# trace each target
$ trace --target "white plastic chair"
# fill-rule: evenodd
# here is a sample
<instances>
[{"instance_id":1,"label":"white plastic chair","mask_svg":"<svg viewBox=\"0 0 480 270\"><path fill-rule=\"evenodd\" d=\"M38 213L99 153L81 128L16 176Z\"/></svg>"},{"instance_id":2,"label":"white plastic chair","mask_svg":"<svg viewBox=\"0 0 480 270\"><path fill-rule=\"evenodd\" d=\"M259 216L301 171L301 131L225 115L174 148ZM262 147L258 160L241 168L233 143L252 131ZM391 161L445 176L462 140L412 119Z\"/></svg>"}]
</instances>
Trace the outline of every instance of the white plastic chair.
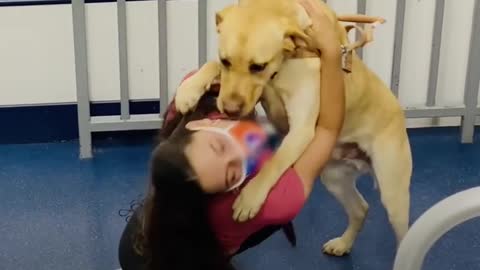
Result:
<instances>
[{"instance_id":1,"label":"white plastic chair","mask_svg":"<svg viewBox=\"0 0 480 270\"><path fill-rule=\"evenodd\" d=\"M425 212L411 227L404 238L399 247L394 264L394 270L421 270L426 255L437 240L454 227L473 218L480 216L480 187L476 187L455 194L450 196L436 204Z\"/></svg>"}]
</instances>

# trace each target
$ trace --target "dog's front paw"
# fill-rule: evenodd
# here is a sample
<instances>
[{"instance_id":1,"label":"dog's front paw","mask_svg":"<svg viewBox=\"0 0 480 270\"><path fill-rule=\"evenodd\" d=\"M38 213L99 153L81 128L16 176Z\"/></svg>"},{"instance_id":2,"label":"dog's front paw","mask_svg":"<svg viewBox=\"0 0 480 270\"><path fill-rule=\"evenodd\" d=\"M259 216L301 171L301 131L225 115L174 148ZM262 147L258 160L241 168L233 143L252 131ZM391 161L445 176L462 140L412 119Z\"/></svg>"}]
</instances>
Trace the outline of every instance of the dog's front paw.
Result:
<instances>
[{"instance_id":1,"label":"dog's front paw","mask_svg":"<svg viewBox=\"0 0 480 270\"><path fill-rule=\"evenodd\" d=\"M196 82L195 77L185 81L178 87L175 98L175 106L178 111L184 114L190 111L194 110L200 99L208 88L210 86L202 84Z\"/></svg>"},{"instance_id":2,"label":"dog's front paw","mask_svg":"<svg viewBox=\"0 0 480 270\"><path fill-rule=\"evenodd\" d=\"M261 179L260 181L253 179L242 189L239 195L236 199L233 205L233 209L234 211L233 215L233 219L238 222L244 222L256 216L261 209L268 195L269 190L265 186L261 184Z\"/></svg>"},{"instance_id":3,"label":"dog's front paw","mask_svg":"<svg viewBox=\"0 0 480 270\"><path fill-rule=\"evenodd\" d=\"M338 256L343 256L349 254L351 250L352 244L347 241L341 237L338 237L327 242L323 247L323 252L329 255Z\"/></svg>"}]
</instances>

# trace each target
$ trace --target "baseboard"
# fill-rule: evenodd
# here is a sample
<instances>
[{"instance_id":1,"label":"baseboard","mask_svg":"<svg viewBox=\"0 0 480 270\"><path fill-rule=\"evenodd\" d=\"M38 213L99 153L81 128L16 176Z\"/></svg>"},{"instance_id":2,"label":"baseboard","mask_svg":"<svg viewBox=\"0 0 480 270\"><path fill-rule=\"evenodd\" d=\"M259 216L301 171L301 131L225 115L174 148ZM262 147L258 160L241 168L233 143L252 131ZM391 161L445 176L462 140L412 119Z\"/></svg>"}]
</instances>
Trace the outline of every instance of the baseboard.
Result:
<instances>
[{"instance_id":1,"label":"baseboard","mask_svg":"<svg viewBox=\"0 0 480 270\"><path fill-rule=\"evenodd\" d=\"M52 104L30 105L0 107L0 144L13 144L55 142L74 140L78 139L78 125L76 104ZM459 127L460 122L460 118L446 118L444 119L408 119L407 122L409 129L409 133L416 134L433 134L431 130L435 132L461 135ZM151 138L155 135L156 131L129 131L125 132L114 132L98 133L94 134L94 139L113 138L126 138L125 142L130 142L141 141L147 138ZM159 113L159 100L130 101L130 110L132 114L142 114ZM110 115L118 115L120 112L120 103L116 102L103 102L91 104L91 111L93 116ZM443 127L433 129L431 127Z\"/></svg>"},{"instance_id":2,"label":"baseboard","mask_svg":"<svg viewBox=\"0 0 480 270\"><path fill-rule=\"evenodd\" d=\"M76 104L48 104L46 105L36 105L13 107L0 107L0 144L38 143L74 140L78 138L78 128L77 109ZM109 102L105 103L93 103L90 107L92 115L96 116L111 115L116 115L120 114L120 103L116 102ZM132 114L140 114L159 113L159 101L132 101L130 104L130 110ZM112 133L99 133L96 137L112 136ZM135 132L124 132L119 134L131 134Z\"/></svg>"}]
</instances>

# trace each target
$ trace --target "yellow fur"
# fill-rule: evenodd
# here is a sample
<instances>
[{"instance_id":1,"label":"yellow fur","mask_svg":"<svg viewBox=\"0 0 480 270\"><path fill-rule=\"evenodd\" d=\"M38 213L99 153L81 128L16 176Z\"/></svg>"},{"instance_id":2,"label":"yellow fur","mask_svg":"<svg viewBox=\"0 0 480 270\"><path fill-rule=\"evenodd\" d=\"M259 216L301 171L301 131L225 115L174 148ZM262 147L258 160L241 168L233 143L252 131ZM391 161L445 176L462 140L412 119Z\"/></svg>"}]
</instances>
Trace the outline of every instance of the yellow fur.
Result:
<instances>
[{"instance_id":1,"label":"yellow fur","mask_svg":"<svg viewBox=\"0 0 480 270\"><path fill-rule=\"evenodd\" d=\"M290 47L292 39L299 38L308 41L301 32L309 21L295 0L245 0L236 5L230 6L217 14L219 37L219 57L229 63L228 67L215 61L209 62L207 72L201 70L183 83L177 91L176 105L184 112L193 108L191 101L199 98L205 90L191 85L208 85L216 76L220 76L221 89L218 101L218 108L246 114L253 110L260 98L269 118L275 124L288 122L289 130L277 152L258 174L242 191L234 205L234 217L242 221L251 218L259 211L270 190L285 170L297 160L313 137L320 104L320 58L295 59ZM382 81L353 52L352 73L345 74L346 96L346 117L338 143L355 142L370 156L372 163L365 166L370 168L378 182L382 200L398 240L402 239L408 227L409 201L409 188L412 166L410 147L407 136L403 111L396 98ZM356 189L353 181L365 171L338 160L332 160L325 168L321 178L326 187L344 207L349 218L349 226L343 235L328 242L324 247L325 252L334 255L342 255L349 252L358 232L362 226L368 206ZM337 21L337 16L327 5L320 1L328 17L333 21L341 43L345 45L348 41L344 26ZM250 72L251 64L266 64L262 72ZM215 75L212 70L219 71Z\"/></svg>"}]
</instances>

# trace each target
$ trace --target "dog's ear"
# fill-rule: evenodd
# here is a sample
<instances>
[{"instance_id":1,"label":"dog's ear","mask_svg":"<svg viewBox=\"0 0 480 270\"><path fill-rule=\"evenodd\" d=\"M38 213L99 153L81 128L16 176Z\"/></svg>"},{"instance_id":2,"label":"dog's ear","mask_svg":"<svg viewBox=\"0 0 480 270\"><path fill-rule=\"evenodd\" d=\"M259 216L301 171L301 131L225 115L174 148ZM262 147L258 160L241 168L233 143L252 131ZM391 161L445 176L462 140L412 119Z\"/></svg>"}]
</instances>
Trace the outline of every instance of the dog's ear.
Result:
<instances>
[{"instance_id":1,"label":"dog's ear","mask_svg":"<svg viewBox=\"0 0 480 270\"><path fill-rule=\"evenodd\" d=\"M237 5L232 4L217 12L215 15L216 29L219 34L220 32L220 27L222 23L224 20L225 16L227 16L230 11Z\"/></svg>"},{"instance_id":2,"label":"dog's ear","mask_svg":"<svg viewBox=\"0 0 480 270\"><path fill-rule=\"evenodd\" d=\"M300 4L296 3L294 11L296 15L294 21L290 20L285 21L286 29L284 43L284 50L290 52L294 51L297 46L302 47L306 47L310 42L310 38L305 34L303 30L308 28L313 24L308 14L304 8Z\"/></svg>"},{"instance_id":3,"label":"dog's ear","mask_svg":"<svg viewBox=\"0 0 480 270\"><path fill-rule=\"evenodd\" d=\"M289 37L284 38L283 49L288 52L292 52L295 51L296 47L295 43L293 39Z\"/></svg>"},{"instance_id":4,"label":"dog's ear","mask_svg":"<svg viewBox=\"0 0 480 270\"><path fill-rule=\"evenodd\" d=\"M304 33L301 29L296 26L291 26L287 28L287 29L284 36L284 41L283 48L285 51L292 52L296 49L297 45L304 44L308 46L311 42L309 36Z\"/></svg>"}]
</instances>

